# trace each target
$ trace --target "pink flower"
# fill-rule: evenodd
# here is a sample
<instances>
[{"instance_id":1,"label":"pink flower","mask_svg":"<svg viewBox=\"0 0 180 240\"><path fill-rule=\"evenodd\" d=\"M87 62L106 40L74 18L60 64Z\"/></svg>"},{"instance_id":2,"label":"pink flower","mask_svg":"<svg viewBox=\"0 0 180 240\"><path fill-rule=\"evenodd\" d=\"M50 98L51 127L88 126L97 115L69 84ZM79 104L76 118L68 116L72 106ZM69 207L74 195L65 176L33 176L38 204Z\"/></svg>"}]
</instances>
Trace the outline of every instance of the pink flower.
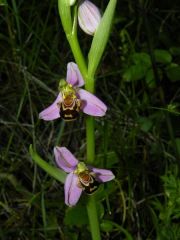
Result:
<instances>
[{"instance_id":1,"label":"pink flower","mask_svg":"<svg viewBox=\"0 0 180 240\"><path fill-rule=\"evenodd\" d=\"M65 201L66 205L71 206L75 206L78 201L83 191L84 191L88 194L90 194L96 191L100 183L110 181L115 177L111 171L109 170L96 168L84 165L86 164L78 161L67 148L63 147L57 147L57 145L54 149L55 159L58 166L66 172L69 173L66 178L64 187L65 195Z\"/></svg>"},{"instance_id":2,"label":"pink flower","mask_svg":"<svg viewBox=\"0 0 180 240\"><path fill-rule=\"evenodd\" d=\"M60 91L56 99L50 106L45 109L39 114L39 118L47 121L56 119L62 117L65 121L69 121L74 120L78 117L80 110L87 114L93 116L98 116L100 117L105 115L107 108L105 104L99 99L96 96L85 90L80 88L84 85L84 81L78 67L75 63L71 62L67 66L67 72L66 81L61 79L60 86Z\"/></svg>"},{"instance_id":3,"label":"pink flower","mask_svg":"<svg viewBox=\"0 0 180 240\"><path fill-rule=\"evenodd\" d=\"M99 10L98 7L88 0L84 0L80 5L78 9L78 21L81 28L84 32L90 35L94 35L94 34L98 27L101 20L101 15Z\"/></svg>"}]
</instances>

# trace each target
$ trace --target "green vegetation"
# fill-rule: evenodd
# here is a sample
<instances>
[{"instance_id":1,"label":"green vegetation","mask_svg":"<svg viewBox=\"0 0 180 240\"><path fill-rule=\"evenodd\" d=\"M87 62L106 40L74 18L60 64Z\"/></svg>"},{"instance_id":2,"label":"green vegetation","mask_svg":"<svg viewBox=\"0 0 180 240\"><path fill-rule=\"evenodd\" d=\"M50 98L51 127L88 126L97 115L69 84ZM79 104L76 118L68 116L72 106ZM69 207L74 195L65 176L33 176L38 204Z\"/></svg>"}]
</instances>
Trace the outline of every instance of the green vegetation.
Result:
<instances>
[{"instance_id":1,"label":"green vegetation","mask_svg":"<svg viewBox=\"0 0 180 240\"><path fill-rule=\"evenodd\" d=\"M117 6L109 42L97 71L96 90L98 97L104 101L108 107L107 115L101 119L95 118L95 154L96 161L92 164L98 167L111 169L116 177L114 181L101 185L94 197L100 223L102 239L153 240L180 240L180 181L179 177L180 163L180 148L179 107L180 91L179 87L180 73L180 33L179 18L180 8L176 0L169 1L119 0ZM53 0L37 1L14 0L10 1L0 0L0 182L0 240L25 240L47 239L78 240L91 239L88 215L85 205L89 197L84 193L76 207L68 208L64 203L64 189L63 183L65 175L61 171L55 168L53 149L56 145L65 146L73 152L80 160L84 159L86 152L86 134L84 117L82 113L77 121L66 123L60 119L47 122L39 119L37 114L54 101L57 92L59 80L66 76L66 67L67 63L74 60L60 22L57 1ZM78 29L78 35L83 53L87 54L92 38ZM54 174L50 175L39 167L43 165L42 159L52 166ZM93 1L104 11L109 1ZM88 58L93 61L96 52L94 47ZM34 150L30 150L36 161L32 160L28 150L31 143ZM95 67L93 62L89 71L94 74Z\"/></svg>"}]
</instances>

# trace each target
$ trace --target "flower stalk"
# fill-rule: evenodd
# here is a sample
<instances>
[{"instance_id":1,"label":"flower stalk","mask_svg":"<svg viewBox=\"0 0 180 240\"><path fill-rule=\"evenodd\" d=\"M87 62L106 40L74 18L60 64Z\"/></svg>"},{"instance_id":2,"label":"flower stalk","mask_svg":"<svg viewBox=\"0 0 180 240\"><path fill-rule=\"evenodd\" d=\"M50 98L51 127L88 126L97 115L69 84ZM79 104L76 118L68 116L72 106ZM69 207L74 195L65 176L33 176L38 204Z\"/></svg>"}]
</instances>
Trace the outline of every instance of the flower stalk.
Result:
<instances>
[{"instance_id":1,"label":"flower stalk","mask_svg":"<svg viewBox=\"0 0 180 240\"><path fill-rule=\"evenodd\" d=\"M85 60L85 59L81 50L78 39L77 38L77 6L75 6L73 22L72 21L71 11L71 7L66 1L62 0L58 0L58 5L59 13L65 34L70 46L76 62L79 67L79 68L84 79L86 80L87 74L87 66Z\"/></svg>"},{"instance_id":2,"label":"flower stalk","mask_svg":"<svg viewBox=\"0 0 180 240\"><path fill-rule=\"evenodd\" d=\"M86 120L86 160L88 164L93 164L95 160L95 122L93 117L87 115ZM101 240L100 227L98 216L96 203L95 198L94 196L90 196L89 200L86 207L88 215L91 232L92 239L95 240ZM89 75L88 77L89 77L88 81L86 81L85 89L90 92L93 93L94 93L94 77Z\"/></svg>"},{"instance_id":3,"label":"flower stalk","mask_svg":"<svg viewBox=\"0 0 180 240\"><path fill-rule=\"evenodd\" d=\"M68 6L63 6L63 0L58 0L59 11L62 23L64 23L63 26L67 39L69 43L76 62L79 67L80 70L85 81L85 90L89 89L92 94L94 91L94 87L92 87L92 84L87 84L87 70L87 66L83 55L77 38L77 33L76 29L77 23L77 12L75 12L73 28L73 32L71 26L71 31L68 30L70 29L66 26L65 22L69 22L71 18L70 13L70 7ZM87 211L90 225L90 229L92 237L93 240L99 240L101 239L100 235L100 231L99 222L97 214L96 204L93 196L92 195L89 199L87 206ZM95 154L95 146L94 125L94 120L93 118L88 116L86 119L86 129L87 151L87 161L88 163L92 163L94 162ZM68 7L67 15L63 15L62 12L63 12L62 5L63 7L64 8ZM93 83L95 79L91 80L89 75L88 77L90 80L89 82ZM68 21L67 20L68 17Z\"/></svg>"},{"instance_id":4,"label":"flower stalk","mask_svg":"<svg viewBox=\"0 0 180 240\"><path fill-rule=\"evenodd\" d=\"M87 147L86 153L87 151L86 156L86 160L88 164L93 164L95 159L95 135L94 131L95 129L95 125L94 118L90 116L87 116L86 119L86 140L87 144L86 149Z\"/></svg>"},{"instance_id":5,"label":"flower stalk","mask_svg":"<svg viewBox=\"0 0 180 240\"><path fill-rule=\"evenodd\" d=\"M58 0L59 13L61 20L67 39L69 43L76 62L85 81L85 90L93 94L95 90L95 80L94 76L99 63L108 40L111 25L115 7L116 3L116 0L110 0L106 13L101 23L102 27L96 26L92 32L88 30L88 34L95 34L89 54L88 59L88 67L86 62L81 49L79 43L77 36L77 5L72 8L74 8L73 19L72 23L71 5L66 3L68 2L63 0ZM93 165L95 158L95 124L93 116L86 116L86 146L87 150L86 159L87 164ZM88 214L91 233L93 240L101 240L100 230L95 198L94 196L90 196L87 205L87 210ZM97 9L95 10L96 16L94 24L99 25L100 20L100 16ZM84 25L82 22L82 11L79 20L81 25L84 29ZM90 1L86 1L86 5L88 2L88 6ZM85 28L88 22L85 22ZM104 31L105 28L108 31ZM86 11L89 9L85 9Z\"/></svg>"},{"instance_id":6,"label":"flower stalk","mask_svg":"<svg viewBox=\"0 0 180 240\"><path fill-rule=\"evenodd\" d=\"M92 239L95 240L101 240L100 232L99 223L97 212L95 197L93 196L92 195L89 199L88 203L87 204L87 210L89 221L91 231Z\"/></svg>"},{"instance_id":7,"label":"flower stalk","mask_svg":"<svg viewBox=\"0 0 180 240\"><path fill-rule=\"evenodd\" d=\"M110 0L102 19L99 9L88 0L83 1L82 4L78 5L78 1L74 0L58 0L58 7L62 25L74 57L76 63L72 62L68 62L66 80L62 79L59 84L59 92L54 102L39 114L39 118L44 120L49 121L61 118L65 121L71 121L77 119L80 111L88 115L86 118L86 140L87 146L86 161L80 163L71 152L65 147L55 146L54 151L55 159L58 166L61 170L55 168L42 159L31 146L29 150L32 158L40 167L57 180L64 183L65 200L65 204L69 206L75 206L84 192L90 195L87 202L87 210L92 238L94 240L101 240L100 228L97 210L96 200L93 194L98 188L101 183L111 181L115 176L110 170L97 168L93 167L95 160L95 122L93 117L101 117L105 115L107 108L105 104L93 94L95 91L95 74L107 42L109 35L114 11L117 0ZM87 34L94 35L86 62L77 37L77 18L81 27ZM80 88L85 84L85 89ZM79 12L77 11L79 5Z\"/></svg>"}]
</instances>

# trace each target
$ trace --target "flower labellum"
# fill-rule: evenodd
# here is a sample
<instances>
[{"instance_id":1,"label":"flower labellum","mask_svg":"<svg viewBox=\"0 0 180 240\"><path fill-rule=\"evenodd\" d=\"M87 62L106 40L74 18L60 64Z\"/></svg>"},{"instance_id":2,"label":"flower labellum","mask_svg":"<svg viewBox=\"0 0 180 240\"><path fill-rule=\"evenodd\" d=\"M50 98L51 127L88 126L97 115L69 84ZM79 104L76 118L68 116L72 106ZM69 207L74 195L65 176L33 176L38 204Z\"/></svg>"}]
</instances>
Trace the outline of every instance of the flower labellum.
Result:
<instances>
[{"instance_id":1,"label":"flower labellum","mask_svg":"<svg viewBox=\"0 0 180 240\"><path fill-rule=\"evenodd\" d=\"M99 99L96 96L85 90L80 88L84 85L84 81L82 76L76 64L70 61L67 66L67 72L66 81L61 79L59 86L59 93L56 99L50 106L45 109L39 114L39 118L48 121L56 119L61 117L66 121L70 121L74 120L78 117L80 110L87 114L93 116L104 116L106 112L107 108L105 104Z\"/></svg>"},{"instance_id":2,"label":"flower labellum","mask_svg":"<svg viewBox=\"0 0 180 240\"><path fill-rule=\"evenodd\" d=\"M74 120L78 117L80 110L81 105L81 101L78 97L75 90L72 86L71 84L67 84L66 81L61 81L59 86L62 96L63 101L61 101L58 103L56 104L59 106L61 113L61 117L65 120L67 121Z\"/></svg>"},{"instance_id":3,"label":"flower labellum","mask_svg":"<svg viewBox=\"0 0 180 240\"><path fill-rule=\"evenodd\" d=\"M57 145L54 149L55 159L58 166L66 172L68 173L65 183L64 187L65 195L65 201L66 205L71 206L75 206L78 201L83 191L87 193L87 194L91 194L95 192L98 188L99 184L104 182L111 181L115 177L113 173L109 170L96 168L84 165L86 164L78 161L67 148L63 147L57 147Z\"/></svg>"},{"instance_id":4,"label":"flower labellum","mask_svg":"<svg viewBox=\"0 0 180 240\"><path fill-rule=\"evenodd\" d=\"M101 20L101 15L99 10L98 7L88 0L84 0L80 5L78 9L78 19L79 25L84 32L90 35L94 35L94 34L98 27Z\"/></svg>"}]
</instances>

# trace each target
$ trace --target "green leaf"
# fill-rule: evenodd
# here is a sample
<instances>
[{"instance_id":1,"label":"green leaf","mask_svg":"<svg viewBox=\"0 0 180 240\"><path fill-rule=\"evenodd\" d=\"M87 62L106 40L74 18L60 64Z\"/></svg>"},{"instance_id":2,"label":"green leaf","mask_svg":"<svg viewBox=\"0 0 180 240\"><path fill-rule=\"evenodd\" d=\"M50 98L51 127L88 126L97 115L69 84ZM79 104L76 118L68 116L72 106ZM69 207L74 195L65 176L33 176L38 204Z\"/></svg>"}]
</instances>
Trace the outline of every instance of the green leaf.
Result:
<instances>
[{"instance_id":1,"label":"green leaf","mask_svg":"<svg viewBox=\"0 0 180 240\"><path fill-rule=\"evenodd\" d=\"M96 201L100 202L103 199L109 196L109 195L114 193L115 191L116 193L117 187L114 181L111 181L104 184L101 184L99 187L99 188L95 194L95 197Z\"/></svg>"},{"instance_id":2,"label":"green leaf","mask_svg":"<svg viewBox=\"0 0 180 240\"><path fill-rule=\"evenodd\" d=\"M115 9L117 1L118 0L110 0L108 5L105 11L98 28L93 38L92 44L88 55L88 75L92 77L93 75L94 77L95 73L100 61L105 48L109 37L111 27Z\"/></svg>"},{"instance_id":3,"label":"green leaf","mask_svg":"<svg viewBox=\"0 0 180 240\"><path fill-rule=\"evenodd\" d=\"M64 0L58 0L58 7L59 13L63 27L65 32L67 36L71 34L72 30L72 22L71 13L70 4L68 4L68 2Z\"/></svg>"},{"instance_id":4,"label":"green leaf","mask_svg":"<svg viewBox=\"0 0 180 240\"><path fill-rule=\"evenodd\" d=\"M154 77L154 73L152 69L153 68L150 69L147 71L145 79L147 84L149 88L155 88L156 86L155 78Z\"/></svg>"},{"instance_id":5,"label":"green leaf","mask_svg":"<svg viewBox=\"0 0 180 240\"><path fill-rule=\"evenodd\" d=\"M152 128L153 124L152 120L150 118L144 117L139 117L138 122L142 131L147 132Z\"/></svg>"},{"instance_id":6,"label":"green leaf","mask_svg":"<svg viewBox=\"0 0 180 240\"><path fill-rule=\"evenodd\" d=\"M100 226L101 226L101 230L107 232L111 232L116 230L117 231L124 233L124 235L127 237L124 239L129 240L133 240L132 236L131 235L127 230L116 223L112 221L108 220L103 220L103 221Z\"/></svg>"},{"instance_id":7,"label":"green leaf","mask_svg":"<svg viewBox=\"0 0 180 240\"><path fill-rule=\"evenodd\" d=\"M114 165L119 162L119 160L117 155L114 151L110 151L106 153L106 155L102 153L103 154L100 154L96 155L96 159L95 162L97 163L96 166L100 167L101 165L105 158L106 160L106 168L110 168Z\"/></svg>"},{"instance_id":8,"label":"green leaf","mask_svg":"<svg viewBox=\"0 0 180 240\"><path fill-rule=\"evenodd\" d=\"M138 64L140 65L133 65L131 66L127 69L126 70L123 75L123 77L124 81L128 82L140 80L140 79L144 78L147 71L147 67L144 65L145 66Z\"/></svg>"},{"instance_id":9,"label":"green leaf","mask_svg":"<svg viewBox=\"0 0 180 240\"><path fill-rule=\"evenodd\" d=\"M180 111L179 113L178 108L179 104L175 102L173 103L169 103L165 109L162 110L166 110L171 113L178 115L180 115Z\"/></svg>"},{"instance_id":10,"label":"green leaf","mask_svg":"<svg viewBox=\"0 0 180 240\"><path fill-rule=\"evenodd\" d=\"M175 56L179 56L180 54L180 47L171 47L169 50L172 55Z\"/></svg>"},{"instance_id":11,"label":"green leaf","mask_svg":"<svg viewBox=\"0 0 180 240\"><path fill-rule=\"evenodd\" d=\"M105 210L103 205L100 201L96 203L96 207L99 219L102 219L104 215L105 211Z\"/></svg>"},{"instance_id":12,"label":"green leaf","mask_svg":"<svg viewBox=\"0 0 180 240\"><path fill-rule=\"evenodd\" d=\"M66 212L65 218L64 220L66 225L70 225L73 226L73 225L77 226L81 227L79 226L85 225L89 223L87 212L85 205L80 205L81 204L77 205L78 206L72 208L68 208Z\"/></svg>"},{"instance_id":13,"label":"green leaf","mask_svg":"<svg viewBox=\"0 0 180 240\"><path fill-rule=\"evenodd\" d=\"M65 172L51 165L42 159L37 153L37 152L34 151L32 145L30 145L29 150L31 156L34 161L44 170L50 175L57 180L63 183L65 182L66 174Z\"/></svg>"},{"instance_id":14,"label":"green leaf","mask_svg":"<svg viewBox=\"0 0 180 240\"><path fill-rule=\"evenodd\" d=\"M0 6L2 6L7 5L7 0L0 0Z\"/></svg>"},{"instance_id":15,"label":"green leaf","mask_svg":"<svg viewBox=\"0 0 180 240\"><path fill-rule=\"evenodd\" d=\"M172 57L170 53L169 52L169 51L161 49L156 49L155 51L154 49L154 54L156 62L166 64L171 63L172 59Z\"/></svg>"},{"instance_id":16,"label":"green leaf","mask_svg":"<svg viewBox=\"0 0 180 240\"><path fill-rule=\"evenodd\" d=\"M102 220L101 226L101 230L105 232L112 232L114 229L114 222L108 220L104 220L103 222Z\"/></svg>"},{"instance_id":17,"label":"green leaf","mask_svg":"<svg viewBox=\"0 0 180 240\"><path fill-rule=\"evenodd\" d=\"M169 79L173 82L179 81L180 79L180 66L178 65L174 65L173 63L173 65L169 67L166 69L166 73Z\"/></svg>"},{"instance_id":18,"label":"green leaf","mask_svg":"<svg viewBox=\"0 0 180 240\"><path fill-rule=\"evenodd\" d=\"M140 65L138 64L144 65L148 67L152 66L151 65L151 61L150 57L147 53L143 52L139 53L135 53L132 55L132 59L135 64Z\"/></svg>"}]
</instances>

